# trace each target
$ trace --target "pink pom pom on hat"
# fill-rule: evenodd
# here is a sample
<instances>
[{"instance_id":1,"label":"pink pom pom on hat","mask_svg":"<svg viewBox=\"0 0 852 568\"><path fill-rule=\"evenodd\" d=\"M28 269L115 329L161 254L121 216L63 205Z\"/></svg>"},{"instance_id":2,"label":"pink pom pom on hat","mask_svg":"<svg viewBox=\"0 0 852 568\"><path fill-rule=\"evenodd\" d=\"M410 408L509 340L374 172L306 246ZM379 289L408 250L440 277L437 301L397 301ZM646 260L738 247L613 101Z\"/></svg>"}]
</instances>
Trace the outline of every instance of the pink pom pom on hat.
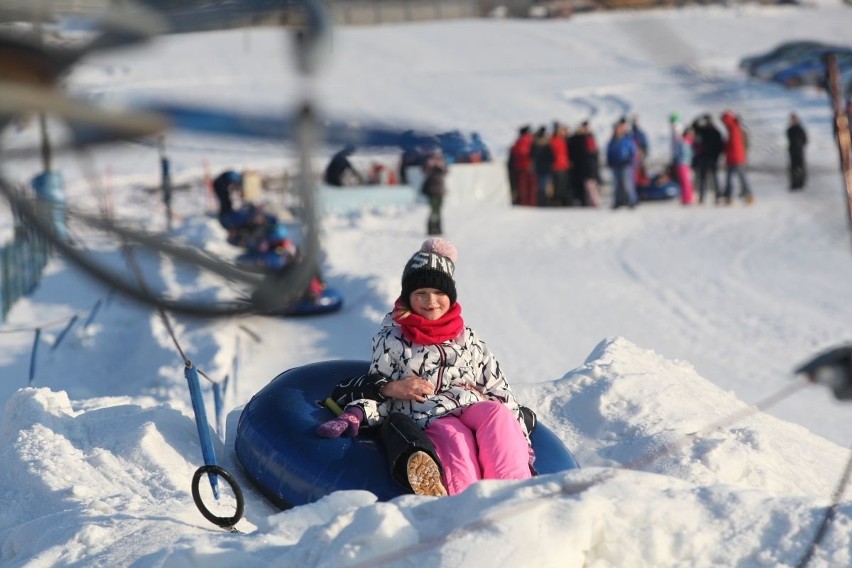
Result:
<instances>
[{"instance_id":1,"label":"pink pom pom on hat","mask_svg":"<svg viewBox=\"0 0 852 568\"><path fill-rule=\"evenodd\" d=\"M456 247L449 241L442 238L435 237L425 240L422 244L420 250L426 252L431 252L450 259L454 263L456 263L458 254Z\"/></svg>"},{"instance_id":2,"label":"pink pom pom on hat","mask_svg":"<svg viewBox=\"0 0 852 568\"><path fill-rule=\"evenodd\" d=\"M452 305L456 302L457 294L454 279L455 264L458 254L456 247L448 240L441 238L430 238L423 242L420 248L407 263L403 271L401 299L408 305L411 292L421 288L432 288L440 290L448 295Z\"/></svg>"}]
</instances>

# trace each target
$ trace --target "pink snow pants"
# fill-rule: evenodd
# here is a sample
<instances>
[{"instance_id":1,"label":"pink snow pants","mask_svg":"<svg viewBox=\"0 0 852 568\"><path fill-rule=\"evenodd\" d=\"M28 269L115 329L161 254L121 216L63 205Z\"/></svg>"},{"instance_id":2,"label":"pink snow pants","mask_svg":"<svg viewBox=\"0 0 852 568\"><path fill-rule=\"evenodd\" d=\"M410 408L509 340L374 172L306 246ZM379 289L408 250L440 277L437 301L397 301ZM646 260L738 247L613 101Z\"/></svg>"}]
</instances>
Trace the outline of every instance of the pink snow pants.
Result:
<instances>
[{"instance_id":1,"label":"pink snow pants","mask_svg":"<svg viewBox=\"0 0 852 568\"><path fill-rule=\"evenodd\" d=\"M458 494L480 479L526 479L531 477L529 462L528 444L520 425L509 408L498 401L488 400L465 407L456 415L448 415L434 421L425 429L425 433L432 442L443 465L445 486L450 495Z\"/></svg>"},{"instance_id":2,"label":"pink snow pants","mask_svg":"<svg viewBox=\"0 0 852 568\"><path fill-rule=\"evenodd\" d=\"M687 205L692 204L694 200L694 194L690 166L688 165L680 164L676 166L676 170L679 184L681 188L681 198L682 204Z\"/></svg>"}]
</instances>

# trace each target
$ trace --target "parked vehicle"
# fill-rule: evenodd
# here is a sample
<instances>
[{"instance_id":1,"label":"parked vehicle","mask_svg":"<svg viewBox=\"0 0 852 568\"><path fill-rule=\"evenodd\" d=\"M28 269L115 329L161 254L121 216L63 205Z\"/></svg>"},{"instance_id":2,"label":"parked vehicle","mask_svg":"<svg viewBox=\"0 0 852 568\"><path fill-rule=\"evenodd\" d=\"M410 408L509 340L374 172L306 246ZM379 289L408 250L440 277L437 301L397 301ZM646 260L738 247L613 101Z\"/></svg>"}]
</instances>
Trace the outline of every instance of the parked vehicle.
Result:
<instances>
[{"instance_id":1,"label":"parked vehicle","mask_svg":"<svg viewBox=\"0 0 852 568\"><path fill-rule=\"evenodd\" d=\"M826 75L826 55L832 51L828 50L826 52L810 56L797 63L783 69L774 74L772 80L788 87L795 87L807 85L824 86ZM841 49L834 52L840 69L852 68L852 49Z\"/></svg>"},{"instance_id":2,"label":"parked vehicle","mask_svg":"<svg viewBox=\"0 0 852 568\"><path fill-rule=\"evenodd\" d=\"M797 49L793 49L787 52L784 56L761 62L752 67L751 74L758 78L766 80L771 80L776 73L791 66L816 58L824 57L825 54L842 48L828 45L823 44L809 47L802 46Z\"/></svg>"},{"instance_id":3,"label":"parked vehicle","mask_svg":"<svg viewBox=\"0 0 852 568\"><path fill-rule=\"evenodd\" d=\"M808 40L794 40L780 44L769 51L761 54L742 58L739 65L752 76L762 79L777 82L787 87L795 87L809 85L825 87L826 71L825 56L831 52L837 55L841 84L847 96L852 94L852 48Z\"/></svg>"},{"instance_id":4,"label":"parked vehicle","mask_svg":"<svg viewBox=\"0 0 852 568\"><path fill-rule=\"evenodd\" d=\"M795 40L782 43L768 52L754 56L744 57L740 62L740 68L746 71L750 74L753 74L753 69L759 65L770 61L783 59L789 55L801 50L811 48L824 46L822 42L803 40Z\"/></svg>"}]
</instances>

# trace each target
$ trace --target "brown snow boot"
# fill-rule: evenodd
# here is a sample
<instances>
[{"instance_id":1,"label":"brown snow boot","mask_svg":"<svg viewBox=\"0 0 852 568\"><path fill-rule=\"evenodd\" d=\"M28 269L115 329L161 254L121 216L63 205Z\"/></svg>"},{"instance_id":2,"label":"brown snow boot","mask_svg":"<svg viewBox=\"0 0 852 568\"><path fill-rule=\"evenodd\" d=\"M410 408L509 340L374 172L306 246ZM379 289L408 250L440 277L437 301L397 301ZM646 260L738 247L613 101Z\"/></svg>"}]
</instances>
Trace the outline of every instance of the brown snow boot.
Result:
<instances>
[{"instance_id":1,"label":"brown snow boot","mask_svg":"<svg viewBox=\"0 0 852 568\"><path fill-rule=\"evenodd\" d=\"M441 472L439 466L431 456L425 452L421 451L416 451L410 455L407 461L407 477L410 485L414 493L419 495L436 496L446 496L447 492L441 480Z\"/></svg>"}]
</instances>

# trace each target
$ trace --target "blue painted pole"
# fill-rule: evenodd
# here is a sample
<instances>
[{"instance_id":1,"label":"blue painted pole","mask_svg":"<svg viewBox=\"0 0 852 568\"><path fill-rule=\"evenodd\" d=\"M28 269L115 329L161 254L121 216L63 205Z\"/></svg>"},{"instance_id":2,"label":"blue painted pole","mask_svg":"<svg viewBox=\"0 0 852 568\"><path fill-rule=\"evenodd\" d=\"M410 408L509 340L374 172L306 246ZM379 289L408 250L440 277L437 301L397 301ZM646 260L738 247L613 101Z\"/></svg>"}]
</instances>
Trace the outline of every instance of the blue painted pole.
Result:
<instances>
[{"instance_id":1,"label":"blue painted pole","mask_svg":"<svg viewBox=\"0 0 852 568\"><path fill-rule=\"evenodd\" d=\"M94 319L99 309L103 302L102 298L98 300L92 309L84 324L83 329L87 329Z\"/></svg>"},{"instance_id":2,"label":"blue painted pole","mask_svg":"<svg viewBox=\"0 0 852 568\"><path fill-rule=\"evenodd\" d=\"M209 426L198 376L197 368L191 362L187 361L184 372L186 378L189 386L191 399L201 446L203 458L206 465L217 465L216 457ZM208 472L208 476L214 496L217 500L219 499L218 476L214 473Z\"/></svg>"},{"instance_id":3,"label":"blue painted pole","mask_svg":"<svg viewBox=\"0 0 852 568\"><path fill-rule=\"evenodd\" d=\"M222 421L223 400L222 395L220 383L213 383L212 390L213 388L214 401L215 419L216 431L222 441L224 438L223 434Z\"/></svg>"},{"instance_id":4,"label":"blue painted pole","mask_svg":"<svg viewBox=\"0 0 852 568\"><path fill-rule=\"evenodd\" d=\"M58 238L62 240L68 240L66 221L66 198L63 177L59 172L46 171L34 177L31 183L37 197L53 227Z\"/></svg>"},{"instance_id":5,"label":"blue painted pole","mask_svg":"<svg viewBox=\"0 0 852 568\"><path fill-rule=\"evenodd\" d=\"M31 386L33 382L35 373L37 350L39 343L41 332L41 328L36 328L31 356L30 364L29 377L28 384Z\"/></svg>"},{"instance_id":6,"label":"blue painted pole","mask_svg":"<svg viewBox=\"0 0 852 568\"><path fill-rule=\"evenodd\" d=\"M65 328L62 331L57 338L52 347L51 350L55 350L59 345L65 336L72 327L79 317L76 313L69 321Z\"/></svg>"},{"instance_id":7,"label":"blue painted pole","mask_svg":"<svg viewBox=\"0 0 852 568\"><path fill-rule=\"evenodd\" d=\"M232 374L234 382L234 393L237 394L237 382L238 374L239 358L240 344L241 344L239 335L236 336L234 356L232 363Z\"/></svg>"},{"instance_id":8,"label":"blue painted pole","mask_svg":"<svg viewBox=\"0 0 852 568\"><path fill-rule=\"evenodd\" d=\"M172 197L172 187L170 175L170 162L165 152L165 141L163 137L159 138L159 146L161 170L161 187L163 195L163 202L166 210L167 222L167 227L170 232L173 228Z\"/></svg>"}]
</instances>

